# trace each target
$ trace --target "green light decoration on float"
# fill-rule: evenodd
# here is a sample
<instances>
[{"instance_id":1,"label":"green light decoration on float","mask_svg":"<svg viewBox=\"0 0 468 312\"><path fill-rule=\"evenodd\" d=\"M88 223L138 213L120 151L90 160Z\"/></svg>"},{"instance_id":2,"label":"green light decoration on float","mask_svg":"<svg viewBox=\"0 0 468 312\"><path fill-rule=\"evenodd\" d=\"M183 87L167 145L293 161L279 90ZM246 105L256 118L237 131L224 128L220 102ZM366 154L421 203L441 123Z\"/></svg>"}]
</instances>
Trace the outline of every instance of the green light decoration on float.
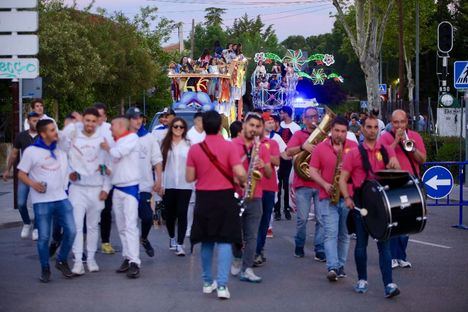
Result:
<instances>
[{"instance_id":1,"label":"green light decoration on float","mask_svg":"<svg viewBox=\"0 0 468 312\"><path fill-rule=\"evenodd\" d=\"M300 77L309 79L316 85L323 85L326 79L331 79L343 83L344 80L342 76L333 72L327 75L323 69L324 68L313 69L311 75L308 74L302 71L302 66L308 63L314 62L318 66L325 66L329 67L335 63L334 56L330 54L314 54L305 59L302 50L294 50L288 49L285 56L281 57L274 53L268 52L262 52L256 53L254 59L257 64L260 61L270 64L273 62L287 63L291 65L295 73Z\"/></svg>"}]
</instances>

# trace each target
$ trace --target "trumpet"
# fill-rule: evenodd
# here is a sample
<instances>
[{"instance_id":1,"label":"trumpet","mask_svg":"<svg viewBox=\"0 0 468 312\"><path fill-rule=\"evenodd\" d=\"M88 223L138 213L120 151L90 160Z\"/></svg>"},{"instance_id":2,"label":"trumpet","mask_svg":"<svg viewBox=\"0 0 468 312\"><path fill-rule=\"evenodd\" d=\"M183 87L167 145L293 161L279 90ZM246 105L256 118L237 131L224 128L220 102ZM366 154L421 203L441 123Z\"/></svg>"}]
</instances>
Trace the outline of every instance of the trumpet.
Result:
<instances>
[{"instance_id":1,"label":"trumpet","mask_svg":"<svg viewBox=\"0 0 468 312\"><path fill-rule=\"evenodd\" d=\"M407 132L405 130L405 138L402 143L403 145L404 150L407 152L414 152L415 148L415 144L414 140L409 139Z\"/></svg>"}]
</instances>

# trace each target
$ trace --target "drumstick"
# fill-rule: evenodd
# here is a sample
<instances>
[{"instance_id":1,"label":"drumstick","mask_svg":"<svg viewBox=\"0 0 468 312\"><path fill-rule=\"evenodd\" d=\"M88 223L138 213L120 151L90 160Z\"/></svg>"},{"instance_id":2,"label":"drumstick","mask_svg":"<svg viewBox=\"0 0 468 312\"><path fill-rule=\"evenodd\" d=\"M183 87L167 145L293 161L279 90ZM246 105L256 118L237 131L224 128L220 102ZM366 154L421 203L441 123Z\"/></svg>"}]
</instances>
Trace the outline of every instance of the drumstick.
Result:
<instances>
[{"instance_id":1,"label":"drumstick","mask_svg":"<svg viewBox=\"0 0 468 312\"><path fill-rule=\"evenodd\" d=\"M354 209L358 211L361 215L361 216L365 217L368 213L368 210L364 208L362 208L354 207Z\"/></svg>"}]
</instances>

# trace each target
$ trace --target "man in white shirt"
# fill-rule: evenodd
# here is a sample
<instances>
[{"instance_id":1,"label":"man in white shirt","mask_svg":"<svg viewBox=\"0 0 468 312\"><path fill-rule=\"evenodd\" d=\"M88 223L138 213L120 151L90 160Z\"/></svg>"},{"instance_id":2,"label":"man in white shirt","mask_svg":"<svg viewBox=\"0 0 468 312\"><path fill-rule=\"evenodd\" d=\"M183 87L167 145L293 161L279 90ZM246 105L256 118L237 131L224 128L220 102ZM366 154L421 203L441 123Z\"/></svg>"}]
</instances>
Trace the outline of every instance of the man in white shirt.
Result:
<instances>
[{"instance_id":1,"label":"man in white shirt","mask_svg":"<svg viewBox=\"0 0 468 312\"><path fill-rule=\"evenodd\" d=\"M55 126L57 127L55 120L44 113L44 107L43 100L41 99L33 99L31 103L30 104L32 111L36 112L39 116L39 120L52 120ZM29 124L27 118L26 118L23 124L24 126L24 130L29 130Z\"/></svg>"},{"instance_id":2,"label":"man in white shirt","mask_svg":"<svg viewBox=\"0 0 468 312\"><path fill-rule=\"evenodd\" d=\"M141 177L138 165L139 159L139 139L137 135L129 131L129 122L127 118L123 117L117 117L112 120L111 128L112 134L115 140L115 144L112 148L106 140L101 144L101 148L108 152L112 158L111 173L111 182L114 188L112 201L118 230L122 245L122 255L125 259L117 271L117 273L126 273L129 278L139 278L141 261L139 255L139 239L138 220L139 184Z\"/></svg>"},{"instance_id":3,"label":"man in white shirt","mask_svg":"<svg viewBox=\"0 0 468 312\"><path fill-rule=\"evenodd\" d=\"M112 222L112 200L113 190L111 190L105 202L105 206L101 213L100 223L101 245L101 251L106 254L114 254L115 251L110 242L110 237ZM110 129L111 125L107 121L107 106L103 103L98 102L93 105L98 111L99 115L98 126L96 132L100 133L104 137L111 147L114 145L114 140Z\"/></svg>"},{"instance_id":4,"label":"man in white shirt","mask_svg":"<svg viewBox=\"0 0 468 312\"><path fill-rule=\"evenodd\" d=\"M153 223L153 212L151 205L152 192L159 192L161 188L162 172L162 157L160 147L154 136L147 131L143 124L143 119L141 111L136 107L132 107L127 110L126 115L130 122L130 131L137 134L139 138L139 165L141 177L139 185L139 200L138 213L141 220L141 236L140 240L148 256L154 257L154 250L148 239L148 236ZM156 181L155 181L153 173L155 173Z\"/></svg>"},{"instance_id":5,"label":"man in white shirt","mask_svg":"<svg viewBox=\"0 0 468 312\"><path fill-rule=\"evenodd\" d=\"M73 275L67 263L67 259L75 238L76 232L72 206L68 200L65 188L68 182L67 175L68 162L66 154L61 150L57 148L58 135L57 128L52 120L41 120L36 124L37 131L40 136L35 143L26 149L18 166L18 179L31 188L31 198L35 214L35 221L39 234L37 245L42 271L40 280L45 283L49 282L50 278L49 255L49 241L52 222L54 218L63 230L63 236L60 251L56 259L56 267L67 278L71 278Z\"/></svg>"},{"instance_id":6,"label":"man in white shirt","mask_svg":"<svg viewBox=\"0 0 468 312\"><path fill-rule=\"evenodd\" d=\"M194 124L187 134L187 137L191 145L194 145L200 143L205 140L206 134L203 128L202 112L198 112L194 114L193 120ZM193 191L190 200L189 207L188 205L187 226L186 237L190 237L190 234L193 221L193 215L195 203L195 191Z\"/></svg>"},{"instance_id":7,"label":"man in white shirt","mask_svg":"<svg viewBox=\"0 0 468 312\"><path fill-rule=\"evenodd\" d=\"M97 247L99 235L99 224L101 212L104 208L104 202L108 195L111 188L110 179L108 175L109 155L100 148L100 144L104 141L104 137L96 131L99 114L96 108L88 108L83 114L82 123L69 133L66 139L69 141L68 155L70 171L69 178L71 182L69 189L69 199L72 204L77 233L73 246L74 264L72 271L75 275L83 275L85 272L82 258L84 241L83 236L83 226L86 219L86 237L87 265L89 272L96 272L100 270L95 260L95 255Z\"/></svg>"},{"instance_id":8,"label":"man in white shirt","mask_svg":"<svg viewBox=\"0 0 468 312\"><path fill-rule=\"evenodd\" d=\"M280 110L280 114L281 122L280 126L283 128L289 128L292 133L293 134L298 131L302 128L296 123L292 120L292 115L293 111L291 107L287 106L283 106Z\"/></svg>"}]
</instances>

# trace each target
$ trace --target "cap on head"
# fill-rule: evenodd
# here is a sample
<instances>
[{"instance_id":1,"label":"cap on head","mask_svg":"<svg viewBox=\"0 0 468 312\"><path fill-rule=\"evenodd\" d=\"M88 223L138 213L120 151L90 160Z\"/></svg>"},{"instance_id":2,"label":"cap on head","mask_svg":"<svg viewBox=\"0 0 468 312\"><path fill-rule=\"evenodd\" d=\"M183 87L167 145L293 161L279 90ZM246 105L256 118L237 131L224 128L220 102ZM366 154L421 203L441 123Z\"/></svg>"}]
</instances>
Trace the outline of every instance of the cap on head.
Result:
<instances>
[{"instance_id":1,"label":"cap on head","mask_svg":"<svg viewBox=\"0 0 468 312\"><path fill-rule=\"evenodd\" d=\"M166 109L165 107L162 113L162 115L172 115L176 116L176 114L174 110L170 107L166 107Z\"/></svg>"},{"instance_id":2,"label":"cap on head","mask_svg":"<svg viewBox=\"0 0 468 312\"><path fill-rule=\"evenodd\" d=\"M271 113L269 112L264 112L263 114L262 112L262 117L265 122L270 121L274 121L274 119Z\"/></svg>"},{"instance_id":3,"label":"cap on head","mask_svg":"<svg viewBox=\"0 0 468 312\"><path fill-rule=\"evenodd\" d=\"M39 114L34 111L33 111L29 113L28 113L27 117L28 119L31 118L36 117L40 117Z\"/></svg>"},{"instance_id":4,"label":"cap on head","mask_svg":"<svg viewBox=\"0 0 468 312\"><path fill-rule=\"evenodd\" d=\"M126 111L125 116L126 118L131 119L138 118L142 116L143 115L140 109L136 107L131 107Z\"/></svg>"}]
</instances>

